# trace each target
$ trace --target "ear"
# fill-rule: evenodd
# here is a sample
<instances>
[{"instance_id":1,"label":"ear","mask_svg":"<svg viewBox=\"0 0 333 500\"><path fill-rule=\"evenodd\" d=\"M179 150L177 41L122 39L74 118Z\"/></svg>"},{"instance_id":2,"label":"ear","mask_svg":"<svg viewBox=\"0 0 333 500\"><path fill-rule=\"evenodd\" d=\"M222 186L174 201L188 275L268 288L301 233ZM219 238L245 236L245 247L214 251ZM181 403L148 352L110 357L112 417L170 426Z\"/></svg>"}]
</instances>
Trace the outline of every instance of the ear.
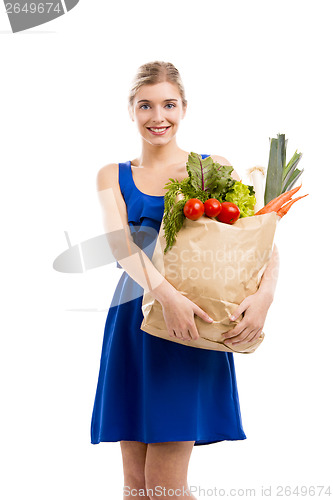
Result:
<instances>
[{"instance_id":1,"label":"ear","mask_svg":"<svg viewBox=\"0 0 333 500\"><path fill-rule=\"evenodd\" d=\"M128 109L129 115L132 121L134 121L134 117L133 108L131 105L128 105Z\"/></svg>"},{"instance_id":2,"label":"ear","mask_svg":"<svg viewBox=\"0 0 333 500\"><path fill-rule=\"evenodd\" d=\"M185 117L187 109L187 104L185 107L183 104L182 109L183 107L182 115L182 119Z\"/></svg>"}]
</instances>

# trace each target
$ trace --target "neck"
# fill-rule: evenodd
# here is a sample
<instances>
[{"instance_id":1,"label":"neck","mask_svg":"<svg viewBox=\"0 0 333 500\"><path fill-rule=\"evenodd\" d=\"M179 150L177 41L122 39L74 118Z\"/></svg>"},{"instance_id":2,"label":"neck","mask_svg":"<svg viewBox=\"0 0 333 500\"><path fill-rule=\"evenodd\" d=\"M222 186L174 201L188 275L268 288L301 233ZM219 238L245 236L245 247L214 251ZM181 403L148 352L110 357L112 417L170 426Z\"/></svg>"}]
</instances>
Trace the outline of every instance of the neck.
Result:
<instances>
[{"instance_id":1,"label":"neck","mask_svg":"<svg viewBox=\"0 0 333 500\"><path fill-rule=\"evenodd\" d=\"M143 140L142 147L142 152L139 158L139 164L146 167L152 168L156 168L165 167L166 164L175 163L184 156L184 152L178 146L175 139L163 146L154 146L150 144Z\"/></svg>"}]
</instances>

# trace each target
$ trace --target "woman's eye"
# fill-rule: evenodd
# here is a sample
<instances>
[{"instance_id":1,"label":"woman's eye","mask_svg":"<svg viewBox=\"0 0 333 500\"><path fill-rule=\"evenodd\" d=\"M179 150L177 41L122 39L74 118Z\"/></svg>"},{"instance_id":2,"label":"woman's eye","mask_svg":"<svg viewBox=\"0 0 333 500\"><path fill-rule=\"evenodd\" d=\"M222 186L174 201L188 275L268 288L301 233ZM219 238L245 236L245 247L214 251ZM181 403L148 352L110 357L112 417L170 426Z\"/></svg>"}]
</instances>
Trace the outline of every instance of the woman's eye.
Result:
<instances>
[{"instance_id":1,"label":"woman's eye","mask_svg":"<svg viewBox=\"0 0 333 500\"><path fill-rule=\"evenodd\" d=\"M140 106L140 109L148 109L149 107L149 105L148 104L144 104Z\"/></svg>"},{"instance_id":2,"label":"woman's eye","mask_svg":"<svg viewBox=\"0 0 333 500\"><path fill-rule=\"evenodd\" d=\"M175 107L175 104L171 103L169 103L166 105L167 109L171 109Z\"/></svg>"}]
</instances>

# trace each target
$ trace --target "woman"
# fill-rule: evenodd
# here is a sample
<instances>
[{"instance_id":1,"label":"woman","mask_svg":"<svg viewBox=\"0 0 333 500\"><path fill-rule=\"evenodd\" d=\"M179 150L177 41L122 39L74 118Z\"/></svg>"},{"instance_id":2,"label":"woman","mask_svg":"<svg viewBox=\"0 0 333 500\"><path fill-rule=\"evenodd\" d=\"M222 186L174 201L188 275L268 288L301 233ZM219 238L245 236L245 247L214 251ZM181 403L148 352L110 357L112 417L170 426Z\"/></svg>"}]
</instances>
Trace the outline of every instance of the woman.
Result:
<instances>
[{"instance_id":1,"label":"woman","mask_svg":"<svg viewBox=\"0 0 333 500\"><path fill-rule=\"evenodd\" d=\"M206 312L180 293L159 273L150 260L152 253L151 243L159 230L164 210L164 187L170 178L181 180L187 177L186 163L189 153L177 146L176 133L188 107L178 70L170 63L154 62L140 66L130 94L129 109L131 118L136 124L142 139L142 154L135 159L124 163L107 165L100 169L97 176L97 186L104 213L104 224L112 251L125 271L119 281L109 311L105 327L98 382L91 424L91 443L96 444L102 441L119 441L122 453L126 497L139 496L139 490L146 492L141 498L159 498L162 487L175 493L163 497L196 498L186 494L188 465L193 446L213 443L225 440L246 440L242 425L233 357L233 353L201 349L155 337L139 329L143 318L141 308L143 291L150 289L161 305L169 335L195 342L198 334L194 320L194 313L206 321L211 321ZM258 292L245 299L235 311L236 318L244 311L244 317L235 328L226 334L230 342L249 341L260 335L269 307L272 302L277 278L278 259L275 247L273 253L262 279ZM224 157L212 156L214 160L222 164L231 165ZM236 180L240 180L235 170L231 173ZM149 247L151 252L150 256L145 252Z\"/></svg>"}]
</instances>

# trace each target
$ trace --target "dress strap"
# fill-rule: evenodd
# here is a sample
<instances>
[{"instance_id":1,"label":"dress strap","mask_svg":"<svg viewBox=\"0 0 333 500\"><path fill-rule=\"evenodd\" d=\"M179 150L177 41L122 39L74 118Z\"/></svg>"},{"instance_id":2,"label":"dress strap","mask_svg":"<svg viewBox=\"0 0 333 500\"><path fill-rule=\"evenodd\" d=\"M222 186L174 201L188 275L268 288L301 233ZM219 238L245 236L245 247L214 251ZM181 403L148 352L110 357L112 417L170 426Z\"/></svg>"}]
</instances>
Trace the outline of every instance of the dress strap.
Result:
<instances>
[{"instance_id":1,"label":"dress strap","mask_svg":"<svg viewBox=\"0 0 333 500\"><path fill-rule=\"evenodd\" d=\"M132 185L131 182L131 162L130 161L126 162L120 163L118 165L118 172L119 186L125 200L125 202L130 194L130 193Z\"/></svg>"}]
</instances>

